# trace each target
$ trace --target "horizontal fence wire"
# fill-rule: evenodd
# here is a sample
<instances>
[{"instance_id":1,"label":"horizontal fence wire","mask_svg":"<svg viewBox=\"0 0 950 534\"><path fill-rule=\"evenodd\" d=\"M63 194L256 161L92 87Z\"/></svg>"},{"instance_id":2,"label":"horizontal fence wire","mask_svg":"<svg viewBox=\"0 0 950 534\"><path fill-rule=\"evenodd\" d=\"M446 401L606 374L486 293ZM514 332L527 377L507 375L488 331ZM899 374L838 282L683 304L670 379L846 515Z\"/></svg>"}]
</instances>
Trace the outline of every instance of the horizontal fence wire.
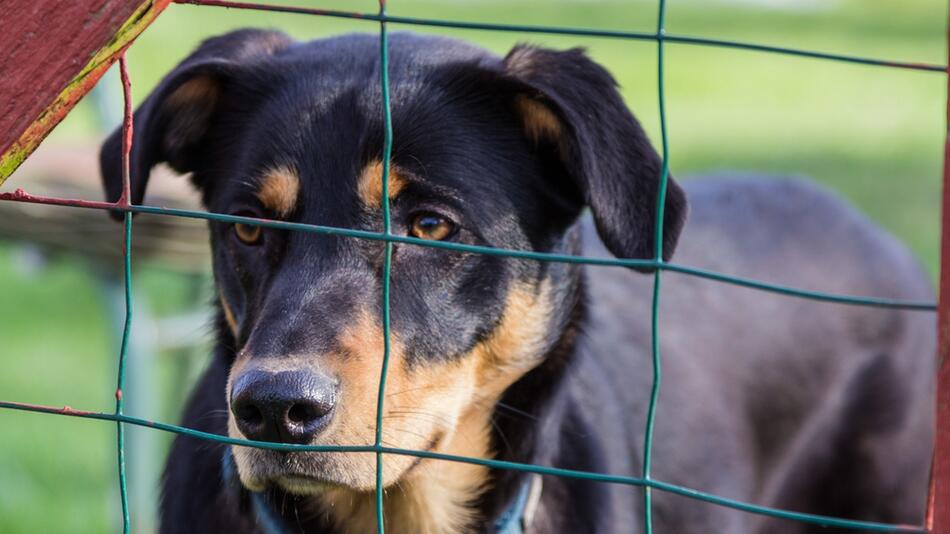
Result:
<instances>
[{"instance_id":1,"label":"horizontal fence wire","mask_svg":"<svg viewBox=\"0 0 950 534\"><path fill-rule=\"evenodd\" d=\"M24 403L0 401L0 408L89 419L120 422L219 443L288 452L337 452L394 454L426 459L465 463L499 469L632 486L648 486L657 490L756 514L767 515L795 521L829 527L854 528L872 532L896 532L926 534L926 530L919 526L844 519L814 514L795 512L747 503L657 480L646 480L636 477L593 472L482 458L452 455L428 451L369 445L302 445L238 439L171 424L153 421L132 416L81 410L70 407L55 407Z\"/></svg>"},{"instance_id":2,"label":"horizontal fence wire","mask_svg":"<svg viewBox=\"0 0 950 534\"><path fill-rule=\"evenodd\" d=\"M661 382L661 362L658 339L661 277L663 270L788 296L832 303L933 312L935 303L867 296L842 295L780 285L666 262L662 258L664 206L670 166L664 91L664 46L666 42L724 47L893 68L947 73L944 65L902 62L738 42L667 34L665 30L666 1L659 0L656 33L451 21L387 15L385 0L380 0L377 14L213 0L175 0L179 3L369 20L379 22L380 50L380 83L384 131L382 186L384 230L380 232L245 217L211 212L133 205L129 202L129 158L133 125L128 74L124 53L119 57L125 107L123 126L123 195L116 203L101 202L30 195L22 190L0 194L0 200L118 211L123 213L126 317L119 357L115 410L112 414L5 401L0 401L0 408L112 421L117 424L117 449L124 532L129 532L130 524L125 469L124 424L130 424L227 444L282 451L355 452L376 454L376 509L379 532L384 531L384 496L383 463L385 454L405 455L436 460L468 463L492 468L642 487L644 491L644 527L647 534L652 534L652 491L657 490L755 514L830 527L850 528L878 532L925 532L924 527L845 519L790 511L752 504L653 479L650 471L656 410ZM459 244L392 235L389 209L388 178L392 139L388 70L387 23L453 28L646 40L657 41L658 80L663 162L657 198L654 258L648 259L596 258ZM643 477L634 477L382 446L382 421L390 348L390 290L392 251L395 243L436 248L458 253L491 255L527 260L648 269L655 269L651 316L651 348L653 379L644 438ZM385 242L381 307L384 335L384 351L379 383L374 444L333 446L283 444L232 438L123 414L123 387L132 316L131 249L133 213L143 213L246 224L290 231L309 232Z\"/></svg>"},{"instance_id":3,"label":"horizontal fence wire","mask_svg":"<svg viewBox=\"0 0 950 534\"><path fill-rule=\"evenodd\" d=\"M229 223L238 223L274 229L333 235L367 240L382 241L468 253L480 254L546 262L580 264L598 266L664 270L725 283L799 298L840 304L899 309L927 312L936 312L937 306L935 302L868 296L848 295L797 288L669 262L659 262L653 259L607 258L549 253L426 240L412 237L348 228L257 218L213 212L142 205L123 206L106 202L33 195L21 189L10 192L0 193L0 200L81 208L171 216Z\"/></svg>"},{"instance_id":4,"label":"horizontal fence wire","mask_svg":"<svg viewBox=\"0 0 950 534\"><path fill-rule=\"evenodd\" d=\"M172 0L176 3L237 9L274 12L371 21L387 22L396 24L470 30L481 30L505 32L545 34L647 41L651 40L690 45L730 48L860 64L893 68L944 73L947 69L946 65L918 62L896 61L874 58L736 41L672 34L665 32L644 32L548 26L471 22L410 17L290 6L221 0Z\"/></svg>"}]
</instances>

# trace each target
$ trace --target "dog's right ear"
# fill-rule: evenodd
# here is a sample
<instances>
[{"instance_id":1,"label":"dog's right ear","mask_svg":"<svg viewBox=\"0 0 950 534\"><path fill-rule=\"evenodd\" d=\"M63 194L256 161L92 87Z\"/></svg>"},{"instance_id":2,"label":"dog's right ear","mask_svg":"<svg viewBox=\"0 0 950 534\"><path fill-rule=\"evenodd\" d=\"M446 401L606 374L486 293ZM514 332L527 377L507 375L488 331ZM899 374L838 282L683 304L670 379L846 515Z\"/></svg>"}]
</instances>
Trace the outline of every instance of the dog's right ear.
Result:
<instances>
[{"instance_id":1,"label":"dog's right ear","mask_svg":"<svg viewBox=\"0 0 950 534\"><path fill-rule=\"evenodd\" d=\"M166 76L135 111L130 170L131 203L138 204L142 201L151 169L159 163L166 162L177 172L184 174L195 170L206 153L203 144L216 112L229 91L237 90L242 83L253 81L250 74L255 66L294 43L291 38L281 32L247 29L233 32L206 40L187 58ZM120 127L105 140L100 153L100 167L107 200L114 203L122 195L122 131ZM114 218L121 219L121 212L111 212Z\"/></svg>"},{"instance_id":2,"label":"dog's right ear","mask_svg":"<svg viewBox=\"0 0 950 534\"><path fill-rule=\"evenodd\" d=\"M671 258L687 216L688 206L686 195L672 177L667 177L663 221L656 221L658 193L662 183L662 160L653 147L643 129L625 104L615 81L608 71L589 58L583 49L555 50L519 44L504 58L504 75L522 85L512 100L513 107L529 139L536 144L553 147L563 167L583 195L583 203L589 206L599 234L607 248L618 258L649 259L654 257L656 246L655 230L659 224L662 228L663 261ZM636 269L649 273L649 268Z\"/></svg>"}]
</instances>

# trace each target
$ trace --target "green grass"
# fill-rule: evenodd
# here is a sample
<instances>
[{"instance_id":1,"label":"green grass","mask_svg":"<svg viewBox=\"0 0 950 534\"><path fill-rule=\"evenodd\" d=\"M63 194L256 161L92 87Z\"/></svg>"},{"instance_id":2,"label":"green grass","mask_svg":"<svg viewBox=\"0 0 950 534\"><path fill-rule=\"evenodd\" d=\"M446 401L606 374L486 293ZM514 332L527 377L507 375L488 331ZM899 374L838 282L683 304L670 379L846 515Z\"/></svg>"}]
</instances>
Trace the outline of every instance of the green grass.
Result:
<instances>
[{"instance_id":1,"label":"green grass","mask_svg":"<svg viewBox=\"0 0 950 534\"><path fill-rule=\"evenodd\" d=\"M940 174L945 127L945 78L939 74L901 71L750 52L669 44L667 58L667 99L672 170L678 176L733 170L809 176L837 190L909 244L932 274L938 264ZM58 259L38 275L24 275L14 268L9 248L0 248L0 321L0 398L97 410L112 410L115 364L112 335L94 280L77 259ZM0 532L99 532L113 530L118 523L113 425L0 410ZM670 1L668 32L894 59L944 63L946 2L934 0L839 0L818 11L761 9L748 2ZM173 5L131 48L130 61L135 97L139 102L160 77L203 38L244 25L281 28L299 38L313 38L348 31L376 31L374 23ZM390 13L422 17L654 31L656 2L516 1L445 2L394 0ZM626 99L655 141L659 138L655 44L644 42L419 28L423 31L461 36L501 53L523 41L562 47L583 45L616 75ZM135 282L161 311L173 311L194 298L186 282L166 273L149 271ZM158 368L158 380L167 400L148 415L173 421L187 385L169 363ZM68 142L96 135L92 107L83 102L47 142ZM371 12L377 8L374 0L355 2L308 2L313 5ZM14 175L6 187L30 187L27 179Z\"/></svg>"},{"instance_id":2,"label":"green grass","mask_svg":"<svg viewBox=\"0 0 950 534\"><path fill-rule=\"evenodd\" d=\"M11 268L11 255L5 251L0 256L0 277L4 281L0 313L0 335L4 370L0 377L0 396L5 399L109 411L114 384L108 370L113 366L105 320L99 308L93 284L75 262L56 263L40 277L25 276ZM45 418L12 411L0 411L0 428L4 428L0 452L0 532L89 532L106 530L112 510L104 497L111 489L114 472L113 429L104 425L90 425L78 420Z\"/></svg>"}]
</instances>

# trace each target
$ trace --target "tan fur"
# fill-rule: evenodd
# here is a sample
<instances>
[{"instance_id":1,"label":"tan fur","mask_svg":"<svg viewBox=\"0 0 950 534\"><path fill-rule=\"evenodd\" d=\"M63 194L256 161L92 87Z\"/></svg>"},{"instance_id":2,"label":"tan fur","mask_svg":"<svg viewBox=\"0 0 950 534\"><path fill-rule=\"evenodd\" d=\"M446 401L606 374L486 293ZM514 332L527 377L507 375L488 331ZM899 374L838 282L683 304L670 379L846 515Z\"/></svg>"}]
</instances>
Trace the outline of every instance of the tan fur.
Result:
<instances>
[{"instance_id":1,"label":"tan fur","mask_svg":"<svg viewBox=\"0 0 950 534\"><path fill-rule=\"evenodd\" d=\"M503 392L519 378L538 364L545 348L544 344L549 321L552 314L549 281L545 280L538 288L518 288L512 291L508 298L503 319L492 335L474 349L474 355L479 364L477 372L479 400L496 402Z\"/></svg>"},{"instance_id":2,"label":"tan fur","mask_svg":"<svg viewBox=\"0 0 950 534\"><path fill-rule=\"evenodd\" d=\"M375 208L381 206L382 192L382 175L383 167L381 161L377 160L365 166L360 175L358 180L357 189L358 195L365 206ZM390 199L395 198L404 188L407 184L407 181L396 166L391 166L389 170L388 183Z\"/></svg>"},{"instance_id":3,"label":"tan fur","mask_svg":"<svg viewBox=\"0 0 950 534\"><path fill-rule=\"evenodd\" d=\"M230 305L224 296L224 294L219 291L219 298L222 308L225 320L230 329L232 334L236 337L238 336L238 325Z\"/></svg>"},{"instance_id":4,"label":"tan fur","mask_svg":"<svg viewBox=\"0 0 950 534\"><path fill-rule=\"evenodd\" d=\"M286 217L291 214L296 206L299 193L300 181L297 172L287 167L278 167L266 172L260 180L256 195L263 205L280 217Z\"/></svg>"},{"instance_id":5,"label":"tan fur","mask_svg":"<svg viewBox=\"0 0 950 534\"><path fill-rule=\"evenodd\" d=\"M456 362L409 370L392 368L387 390L384 425L384 445L401 448L423 450L431 446L431 451L477 457L489 457L489 436L485 426L470 426L457 414L467 408L466 403L472 398L475 381L474 360L466 359ZM429 460L417 461L415 457L400 455L385 455L383 459L384 478L389 480L384 498L386 527L394 532L435 533L463 532L475 518L470 505L484 489L488 470L478 466ZM370 532L376 529L375 494L371 489L357 491L347 488L337 488L319 495L321 510L328 515L342 531L355 533ZM433 426L439 441L432 446L428 440L420 440L428 428ZM365 455L367 476L375 473L375 455ZM375 405L375 394L365 399ZM395 478L391 475L395 470L399 473Z\"/></svg>"},{"instance_id":6,"label":"tan fur","mask_svg":"<svg viewBox=\"0 0 950 534\"><path fill-rule=\"evenodd\" d=\"M197 76L181 84L166 100L166 104L174 108L182 108L188 106L200 107L209 109L214 106L218 98L220 91L218 84L212 77L205 75Z\"/></svg>"},{"instance_id":7,"label":"tan fur","mask_svg":"<svg viewBox=\"0 0 950 534\"><path fill-rule=\"evenodd\" d=\"M526 136L534 143L545 141L553 143L558 147L562 158L568 157L567 146L567 139L562 122L555 112L548 105L526 95L518 95L513 102L514 111L520 116ZM534 55L534 51L529 48L520 48L512 52L505 60L505 68L508 73L519 78L531 77L539 67Z\"/></svg>"},{"instance_id":8,"label":"tan fur","mask_svg":"<svg viewBox=\"0 0 950 534\"><path fill-rule=\"evenodd\" d=\"M408 366L398 335L393 334L384 410L383 442L385 446L481 458L491 458L491 414L503 391L541 361L550 313L548 283L538 288L523 286L511 290L503 317L493 334L465 356L446 363ZM389 531L429 534L467 532L477 518L473 503L490 485L489 469L469 464L386 454L383 458L384 504L386 526ZM372 314L364 313L340 336L341 353L336 355L269 358L263 365L279 368L310 365L338 377L342 386L333 421L320 438L319 444L370 444L374 441L377 389L383 350L382 330ZM374 453L335 453L328 457L337 485L313 488L319 513L326 514L343 532L362 533L376 530L375 499L374 493L376 460ZM233 448L241 479L250 490L262 487L261 482L245 475L259 467L259 450L242 447ZM239 356L231 372L232 378L241 372L249 359ZM232 436L240 437L231 417L229 428Z\"/></svg>"},{"instance_id":9,"label":"tan fur","mask_svg":"<svg viewBox=\"0 0 950 534\"><path fill-rule=\"evenodd\" d=\"M211 76L201 75L184 82L172 92L164 102L164 106L168 108L168 113L174 117L163 140L165 150L173 153L198 140L203 135L220 96L220 89L217 83Z\"/></svg>"},{"instance_id":10,"label":"tan fur","mask_svg":"<svg viewBox=\"0 0 950 534\"><path fill-rule=\"evenodd\" d=\"M521 118L525 133L530 140L536 143L543 141L560 142L563 134L563 127L561 121L549 107L542 103L525 95L520 95L514 100L515 109Z\"/></svg>"}]
</instances>

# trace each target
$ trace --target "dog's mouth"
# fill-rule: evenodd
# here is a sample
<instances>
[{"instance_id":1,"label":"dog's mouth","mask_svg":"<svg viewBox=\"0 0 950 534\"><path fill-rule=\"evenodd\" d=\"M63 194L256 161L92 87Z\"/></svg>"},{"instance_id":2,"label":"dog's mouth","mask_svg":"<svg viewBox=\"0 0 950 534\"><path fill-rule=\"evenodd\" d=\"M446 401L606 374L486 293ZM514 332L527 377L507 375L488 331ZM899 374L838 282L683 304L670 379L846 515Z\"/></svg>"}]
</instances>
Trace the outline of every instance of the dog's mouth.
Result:
<instances>
[{"instance_id":1,"label":"dog's mouth","mask_svg":"<svg viewBox=\"0 0 950 534\"><path fill-rule=\"evenodd\" d=\"M370 491L376 486L376 454L372 452L289 452L233 447L241 482L250 491L262 491L273 486L295 495L311 495L337 489L347 489L355 491ZM383 461L384 483L387 487L411 475L425 458L418 456L389 454ZM421 452L430 452L437 449L445 434L438 431L423 447L416 449Z\"/></svg>"},{"instance_id":2,"label":"dog's mouth","mask_svg":"<svg viewBox=\"0 0 950 534\"><path fill-rule=\"evenodd\" d=\"M361 485L360 467L368 462L359 453L295 452L287 452L251 449L240 447L234 447L234 454L241 482L250 491L263 491L268 488L276 487L294 494L313 494L331 488L356 487Z\"/></svg>"},{"instance_id":3,"label":"dog's mouth","mask_svg":"<svg viewBox=\"0 0 950 534\"><path fill-rule=\"evenodd\" d=\"M280 475L273 479L272 484L289 493L297 495L307 495L321 493L333 489L347 488L348 487L322 477L308 474L289 473Z\"/></svg>"}]
</instances>

